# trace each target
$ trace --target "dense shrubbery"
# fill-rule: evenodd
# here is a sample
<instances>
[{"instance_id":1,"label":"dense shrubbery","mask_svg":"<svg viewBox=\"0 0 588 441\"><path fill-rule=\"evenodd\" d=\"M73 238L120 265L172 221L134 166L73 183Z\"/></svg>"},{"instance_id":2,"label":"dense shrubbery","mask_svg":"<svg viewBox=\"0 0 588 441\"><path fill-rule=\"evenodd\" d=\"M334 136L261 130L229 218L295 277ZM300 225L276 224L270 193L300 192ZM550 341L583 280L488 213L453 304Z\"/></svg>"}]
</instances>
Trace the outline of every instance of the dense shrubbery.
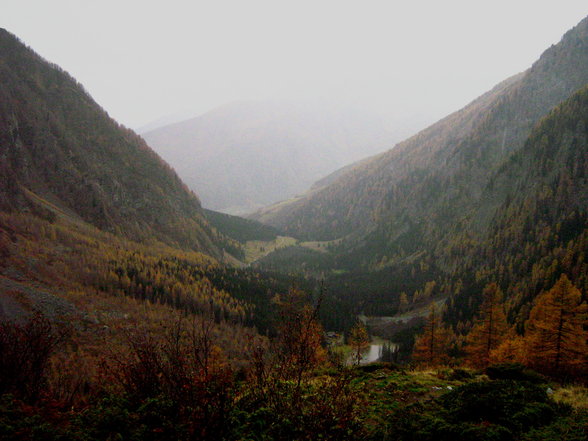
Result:
<instances>
[{"instance_id":1,"label":"dense shrubbery","mask_svg":"<svg viewBox=\"0 0 588 441\"><path fill-rule=\"evenodd\" d=\"M42 397L47 389L48 374L50 369L51 356L58 346L64 342L66 334L65 330L58 330L44 317L37 313L26 324L9 323L0 323L0 394L12 394L16 397L30 403L34 403Z\"/></svg>"},{"instance_id":2,"label":"dense shrubbery","mask_svg":"<svg viewBox=\"0 0 588 441\"><path fill-rule=\"evenodd\" d=\"M551 422L557 422L569 418L572 412L570 408L556 403L550 399L546 393L546 387L523 381L503 380L468 383L448 392L435 401L427 403L419 402L400 410L389 423L387 428L389 439L397 439L415 441L511 441L518 440L527 433L540 434L543 427L549 432Z\"/></svg>"},{"instance_id":3,"label":"dense shrubbery","mask_svg":"<svg viewBox=\"0 0 588 441\"><path fill-rule=\"evenodd\" d=\"M357 439L361 428L356 397L350 385L350 377L340 370L319 376L313 372L324 361L325 353L321 345L322 329L316 320L317 311L306 304L303 297L293 293L294 301L286 299L279 306L282 311L282 323L271 352L263 339L253 337L244 343L244 351L250 351L250 364L239 368L231 364L214 342L214 317L179 318L175 325L156 333L136 330L129 334L126 345L101 363L102 384L96 384L89 396L68 402L60 399L50 385L50 358L55 355L57 335L45 319L39 316L22 326L8 324L1 327L0 341L5 343L10 339L21 353L20 359L14 358L14 349L6 344L0 345L0 359L4 364L0 405L0 438L12 440L95 440L118 439L143 440L269 440L278 439L307 440L324 433L323 439L342 440ZM20 363L27 377L20 376L10 360ZM46 351L25 350L38 348L38 342L47 342ZM54 368L58 371L62 368L55 363Z\"/></svg>"},{"instance_id":4,"label":"dense shrubbery","mask_svg":"<svg viewBox=\"0 0 588 441\"><path fill-rule=\"evenodd\" d=\"M422 399L427 387L411 379L405 384L391 382L385 391L375 391L370 381L383 381L395 375L399 378L409 378L409 374L386 372L387 367L380 365L372 372L354 368L334 371L322 375L313 374L298 388L295 381L276 379L264 387L251 378L247 381L230 376L221 385L228 399L205 419L206 410L189 402L179 401L168 392L138 395L133 390L108 393L96 398L86 407L78 409L68 408L55 401L46 400L30 406L10 395L4 395L0 401L0 432L5 440L94 440L117 439L142 440L329 440L472 441L561 440L578 441L585 440L588 414L573 411L569 407L557 404L546 395L544 386L508 380L487 381L467 383L432 400ZM367 411L371 407L388 414L383 424ZM206 386L215 389L220 384L212 379ZM422 396L416 402L409 396Z\"/></svg>"},{"instance_id":5,"label":"dense shrubbery","mask_svg":"<svg viewBox=\"0 0 588 441\"><path fill-rule=\"evenodd\" d=\"M523 365L519 363L503 363L490 366L486 369L487 376L493 380L504 380L525 381L537 384L546 382L546 378L534 371L527 368Z\"/></svg>"}]
</instances>

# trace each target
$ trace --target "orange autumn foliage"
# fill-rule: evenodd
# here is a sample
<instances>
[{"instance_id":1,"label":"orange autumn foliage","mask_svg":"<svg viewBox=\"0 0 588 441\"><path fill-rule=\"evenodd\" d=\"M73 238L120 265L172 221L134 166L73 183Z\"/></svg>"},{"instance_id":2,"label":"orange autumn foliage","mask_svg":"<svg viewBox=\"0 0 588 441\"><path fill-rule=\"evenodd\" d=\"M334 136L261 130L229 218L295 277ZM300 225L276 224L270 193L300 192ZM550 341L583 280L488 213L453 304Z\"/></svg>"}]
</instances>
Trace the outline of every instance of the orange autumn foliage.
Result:
<instances>
[{"instance_id":1,"label":"orange autumn foliage","mask_svg":"<svg viewBox=\"0 0 588 441\"><path fill-rule=\"evenodd\" d=\"M526 342L523 336L516 335L511 338L506 338L503 342L490 352L489 359L489 364L510 363L519 363L526 364ZM510 333L514 335L514 332Z\"/></svg>"},{"instance_id":2,"label":"orange autumn foliage","mask_svg":"<svg viewBox=\"0 0 588 441\"><path fill-rule=\"evenodd\" d=\"M445 364L449 361L449 357L448 352L451 341L451 331L442 325L441 317L434 303L430 306L430 312L425 326L424 333L417 337L413 353L413 359L416 363L432 367Z\"/></svg>"},{"instance_id":3,"label":"orange autumn foliage","mask_svg":"<svg viewBox=\"0 0 588 441\"><path fill-rule=\"evenodd\" d=\"M542 372L556 375L585 374L588 369L588 347L587 343L588 335L588 305L582 301L582 294L563 273L557 283L548 291L537 297L526 326L527 357L530 366Z\"/></svg>"},{"instance_id":4,"label":"orange autumn foliage","mask_svg":"<svg viewBox=\"0 0 588 441\"><path fill-rule=\"evenodd\" d=\"M473 366L478 368L489 366L491 352L499 347L502 342L508 337L508 327L503 305L502 300L502 292L496 283L491 283L484 288L483 295L483 301L478 313L478 317L472 329L468 335L466 345L467 361Z\"/></svg>"},{"instance_id":5,"label":"orange autumn foliage","mask_svg":"<svg viewBox=\"0 0 588 441\"><path fill-rule=\"evenodd\" d=\"M277 363L281 368L281 374L286 378L294 378L299 383L306 373L326 360L326 352L322 345L324 331L318 319L318 314L320 303L314 307L309 304L305 293L297 289L291 289L284 300L276 299L280 312L280 323L276 326L278 335L277 342Z\"/></svg>"}]
</instances>

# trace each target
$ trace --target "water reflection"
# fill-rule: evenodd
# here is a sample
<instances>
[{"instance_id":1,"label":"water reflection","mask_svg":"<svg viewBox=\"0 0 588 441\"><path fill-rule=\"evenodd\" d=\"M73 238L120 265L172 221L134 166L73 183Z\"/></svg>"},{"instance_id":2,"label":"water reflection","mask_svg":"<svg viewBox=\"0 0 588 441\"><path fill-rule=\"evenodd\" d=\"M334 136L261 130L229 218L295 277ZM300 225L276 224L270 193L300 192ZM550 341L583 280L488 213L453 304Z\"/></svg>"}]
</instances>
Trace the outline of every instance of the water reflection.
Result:
<instances>
[{"instance_id":1,"label":"water reflection","mask_svg":"<svg viewBox=\"0 0 588 441\"><path fill-rule=\"evenodd\" d=\"M386 350L390 351L394 351L398 349L398 345L388 340L373 336L369 347L362 351L362 357L359 363L361 365L368 364L374 362L381 361ZM348 361L348 364L355 364L356 362L353 353ZM390 360L384 360L387 361L392 361Z\"/></svg>"}]
</instances>

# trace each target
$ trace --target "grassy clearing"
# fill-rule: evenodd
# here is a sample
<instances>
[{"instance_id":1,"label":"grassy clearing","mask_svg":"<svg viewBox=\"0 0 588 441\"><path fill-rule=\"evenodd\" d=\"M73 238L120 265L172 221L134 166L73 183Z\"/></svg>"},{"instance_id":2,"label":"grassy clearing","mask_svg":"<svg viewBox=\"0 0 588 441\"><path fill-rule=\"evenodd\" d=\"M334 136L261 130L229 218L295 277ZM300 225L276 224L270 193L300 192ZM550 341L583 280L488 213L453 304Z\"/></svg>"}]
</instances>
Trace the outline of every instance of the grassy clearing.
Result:
<instances>
[{"instance_id":1,"label":"grassy clearing","mask_svg":"<svg viewBox=\"0 0 588 441\"><path fill-rule=\"evenodd\" d=\"M329 252L328 248L331 246L336 246L341 243L342 239L337 239L329 241L309 241L301 242L299 246L305 247L312 250L324 253L328 253Z\"/></svg>"},{"instance_id":2,"label":"grassy clearing","mask_svg":"<svg viewBox=\"0 0 588 441\"><path fill-rule=\"evenodd\" d=\"M244 246L245 258L245 263L251 263L256 261L276 250L282 248L284 248L298 244L298 240L292 237L282 236L278 236L277 238L271 241L247 241Z\"/></svg>"}]
</instances>

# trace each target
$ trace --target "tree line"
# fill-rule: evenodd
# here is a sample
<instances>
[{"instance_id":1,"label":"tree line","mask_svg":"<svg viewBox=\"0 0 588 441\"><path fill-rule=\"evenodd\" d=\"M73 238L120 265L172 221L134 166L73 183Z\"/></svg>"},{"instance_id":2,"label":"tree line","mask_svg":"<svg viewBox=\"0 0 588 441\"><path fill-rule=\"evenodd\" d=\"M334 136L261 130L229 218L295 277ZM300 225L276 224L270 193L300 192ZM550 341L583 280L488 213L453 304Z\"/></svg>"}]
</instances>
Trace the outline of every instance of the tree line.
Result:
<instances>
[{"instance_id":1,"label":"tree line","mask_svg":"<svg viewBox=\"0 0 588 441\"><path fill-rule=\"evenodd\" d=\"M521 363L538 371L559 378L587 380L588 368L588 306L580 291L563 273L555 284L535 298L522 332L517 331L517 326L507 320L506 307L502 291L496 283L490 283L483 289L483 300L468 332L463 334L456 333L454 328L446 325L442 319L442 313L433 303L422 334L416 340L412 359L417 363L432 366L462 362L477 368L485 368L492 364L503 363Z\"/></svg>"}]
</instances>

